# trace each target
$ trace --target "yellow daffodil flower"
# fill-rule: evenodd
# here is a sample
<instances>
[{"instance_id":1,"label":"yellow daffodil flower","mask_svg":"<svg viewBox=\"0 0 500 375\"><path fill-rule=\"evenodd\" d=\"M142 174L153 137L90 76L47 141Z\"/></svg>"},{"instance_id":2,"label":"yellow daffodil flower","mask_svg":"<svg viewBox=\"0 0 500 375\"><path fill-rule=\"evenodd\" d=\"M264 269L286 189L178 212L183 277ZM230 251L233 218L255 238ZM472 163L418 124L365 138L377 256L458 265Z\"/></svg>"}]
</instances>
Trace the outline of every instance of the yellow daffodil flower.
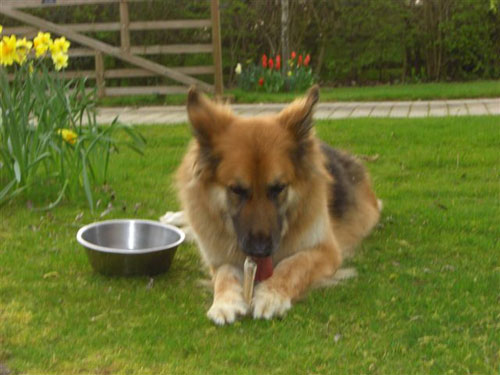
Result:
<instances>
[{"instance_id":1,"label":"yellow daffodil flower","mask_svg":"<svg viewBox=\"0 0 500 375\"><path fill-rule=\"evenodd\" d=\"M4 26L0 25L0 35L2 33L3 27Z\"/></svg>"},{"instance_id":2,"label":"yellow daffodil flower","mask_svg":"<svg viewBox=\"0 0 500 375\"><path fill-rule=\"evenodd\" d=\"M77 135L74 131L67 129L59 129L57 132L62 138L64 141L72 145L74 145L76 142L78 136Z\"/></svg>"},{"instance_id":3,"label":"yellow daffodil flower","mask_svg":"<svg viewBox=\"0 0 500 375\"><path fill-rule=\"evenodd\" d=\"M40 45L36 47L35 48L35 53L37 58L38 58L44 55L47 51L49 47L46 45Z\"/></svg>"},{"instance_id":4,"label":"yellow daffodil flower","mask_svg":"<svg viewBox=\"0 0 500 375\"><path fill-rule=\"evenodd\" d=\"M46 53L49 48L53 43L50 33L44 33L40 31L39 31L36 37L34 38L33 43L35 49L36 55L37 59L38 58Z\"/></svg>"},{"instance_id":5,"label":"yellow daffodil flower","mask_svg":"<svg viewBox=\"0 0 500 375\"><path fill-rule=\"evenodd\" d=\"M61 70L62 68L66 68L68 65L68 55L64 53L60 52L52 55L52 60L57 71Z\"/></svg>"},{"instance_id":6,"label":"yellow daffodil flower","mask_svg":"<svg viewBox=\"0 0 500 375\"><path fill-rule=\"evenodd\" d=\"M67 41L65 37L61 37L56 39L55 39L51 45L50 44L51 53L54 55L59 53L63 53L65 54L67 53L70 46L70 42L68 41Z\"/></svg>"},{"instance_id":7,"label":"yellow daffodil flower","mask_svg":"<svg viewBox=\"0 0 500 375\"><path fill-rule=\"evenodd\" d=\"M0 43L0 64L5 66L9 66L13 64L15 60L17 40L15 35L11 35L10 37L6 36L5 35Z\"/></svg>"},{"instance_id":8,"label":"yellow daffodil flower","mask_svg":"<svg viewBox=\"0 0 500 375\"><path fill-rule=\"evenodd\" d=\"M33 44L31 41L27 41L26 38L25 38L18 40L16 43L16 52L14 58L14 59L19 65L23 65L31 49Z\"/></svg>"}]
</instances>

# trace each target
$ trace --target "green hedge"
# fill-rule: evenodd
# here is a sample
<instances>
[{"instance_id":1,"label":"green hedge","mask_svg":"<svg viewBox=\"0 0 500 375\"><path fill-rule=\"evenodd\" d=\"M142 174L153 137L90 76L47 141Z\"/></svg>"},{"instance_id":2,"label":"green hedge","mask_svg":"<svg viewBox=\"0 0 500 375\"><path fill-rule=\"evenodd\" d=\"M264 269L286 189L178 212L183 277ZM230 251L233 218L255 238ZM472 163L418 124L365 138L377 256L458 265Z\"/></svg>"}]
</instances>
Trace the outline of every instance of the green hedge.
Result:
<instances>
[{"instance_id":1,"label":"green hedge","mask_svg":"<svg viewBox=\"0 0 500 375\"><path fill-rule=\"evenodd\" d=\"M311 53L313 66L320 81L332 84L387 82L409 82L484 79L500 78L500 12L498 0L290 0L290 41L292 50ZM222 0L223 40L224 62L228 64L226 70L231 77L230 67L247 59L257 60L262 53L275 54L280 51L280 26L281 10L279 1L268 1Z\"/></svg>"}]
</instances>

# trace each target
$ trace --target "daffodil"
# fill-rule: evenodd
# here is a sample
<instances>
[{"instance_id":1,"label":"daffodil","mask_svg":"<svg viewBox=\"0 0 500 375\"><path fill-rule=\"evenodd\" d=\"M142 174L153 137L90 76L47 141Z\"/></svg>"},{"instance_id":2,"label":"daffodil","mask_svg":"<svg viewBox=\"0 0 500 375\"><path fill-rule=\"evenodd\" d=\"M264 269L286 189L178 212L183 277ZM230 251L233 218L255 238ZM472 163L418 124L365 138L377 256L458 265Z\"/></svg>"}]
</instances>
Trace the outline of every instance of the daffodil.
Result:
<instances>
[{"instance_id":1,"label":"daffodil","mask_svg":"<svg viewBox=\"0 0 500 375\"><path fill-rule=\"evenodd\" d=\"M16 43L16 52L14 58L16 62L20 65L23 65L31 49L33 44L31 41L27 41L26 38L25 38L18 40Z\"/></svg>"},{"instance_id":2,"label":"daffodil","mask_svg":"<svg viewBox=\"0 0 500 375\"><path fill-rule=\"evenodd\" d=\"M48 47L53 42L51 38L51 34L49 33L44 33L41 31L39 31L37 35L33 40L35 48L43 44L47 45Z\"/></svg>"},{"instance_id":3,"label":"daffodil","mask_svg":"<svg viewBox=\"0 0 500 375\"><path fill-rule=\"evenodd\" d=\"M52 55L52 60L57 71L61 70L62 68L66 68L68 65L68 55L64 53L60 52L59 53L53 54Z\"/></svg>"},{"instance_id":4,"label":"daffodil","mask_svg":"<svg viewBox=\"0 0 500 375\"><path fill-rule=\"evenodd\" d=\"M4 26L0 25L0 35L2 33L3 27Z\"/></svg>"},{"instance_id":5,"label":"daffodil","mask_svg":"<svg viewBox=\"0 0 500 375\"><path fill-rule=\"evenodd\" d=\"M65 39L67 38L63 37L62 37L55 39L51 45L50 46L51 53L54 55L59 53L63 53L65 54L67 53L70 46L70 42Z\"/></svg>"},{"instance_id":6,"label":"daffodil","mask_svg":"<svg viewBox=\"0 0 500 375\"><path fill-rule=\"evenodd\" d=\"M9 66L13 64L15 60L16 52L16 47L17 41L15 35L11 35L10 37L6 36L5 35L0 43L0 64L5 66Z\"/></svg>"},{"instance_id":7,"label":"daffodil","mask_svg":"<svg viewBox=\"0 0 500 375\"><path fill-rule=\"evenodd\" d=\"M49 48L53 43L50 33L44 33L40 31L39 31L36 37L34 38L33 43L35 49L36 55L37 58L45 54Z\"/></svg>"},{"instance_id":8,"label":"daffodil","mask_svg":"<svg viewBox=\"0 0 500 375\"><path fill-rule=\"evenodd\" d=\"M35 48L35 53L37 58L38 58L44 55L47 51L49 47L46 45L40 45L36 47Z\"/></svg>"},{"instance_id":9,"label":"daffodil","mask_svg":"<svg viewBox=\"0 0 500 375\"><path fill-rule=\"evenodd\" d=\"M57 131L57 135L58 133L64 141L72 145L74 145L76 142L78 136L77 135L74 131L67 129L60 129Z\"/></svg>"}]
</instances>

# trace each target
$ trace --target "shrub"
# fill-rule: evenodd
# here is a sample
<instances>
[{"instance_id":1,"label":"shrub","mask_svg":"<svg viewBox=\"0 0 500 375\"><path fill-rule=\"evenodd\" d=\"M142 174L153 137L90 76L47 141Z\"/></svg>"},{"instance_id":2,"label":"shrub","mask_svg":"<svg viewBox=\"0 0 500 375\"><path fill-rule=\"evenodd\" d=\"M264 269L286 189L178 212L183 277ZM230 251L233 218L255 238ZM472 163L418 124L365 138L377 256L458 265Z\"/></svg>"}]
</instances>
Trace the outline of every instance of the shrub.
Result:
<instances>
[{"instance_id":1,"label":"shrub","mask_svg":"<svg viewBox=\"0 0 500 375\"><path fill-rule=\"evenodd\" d=\"M59 203L62 198L77 199L83 191L91 210L94 206L93 190L96 185L105 183L110 154L121 142L140 152L144 144L143 138L130 128L115 121L108 127L97 127L95 107L96 91L86 89L84 78L64 81L59 71L68 65L68 49L70 45L64 37L53 40L48 33L40 33L33 41L17 40L15 35L3 36L0 45L0 87L0 205L21 194L39 194L56 190L48 209ZM118 130L124 130L130 137L125 141L118 141L115 135Z\"/></svg>"}]
</instances>

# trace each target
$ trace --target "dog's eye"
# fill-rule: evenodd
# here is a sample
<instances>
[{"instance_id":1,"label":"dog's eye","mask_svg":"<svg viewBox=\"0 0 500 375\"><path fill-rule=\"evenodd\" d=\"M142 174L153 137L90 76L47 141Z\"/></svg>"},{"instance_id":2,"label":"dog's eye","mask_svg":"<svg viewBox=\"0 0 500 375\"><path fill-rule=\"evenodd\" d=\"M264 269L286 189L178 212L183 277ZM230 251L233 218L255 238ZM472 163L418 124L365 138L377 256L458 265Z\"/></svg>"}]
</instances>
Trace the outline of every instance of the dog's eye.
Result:
<instances>
[{"instance_id":1,"label":"dog's eye","mask_svg":"<svg viewBox=\"0 0 500 375\"><path fill-rule=\"evenodd\" d=\"M241 198L247 198L249 195L249 189L247 189L243 187L240 185L233 185L229 187L229 189L230 191Z\"/></svg>"},{"instance_id":2,"label":"dog's eye","mask_svg":"<svg viewBox=\"0 0 500 375\"><path fill-rule=\"evenodd\" d=\"M287 185L283 184L277 183L279 184L276 184L269 186L268 191L270 197L273 198L277 197L277 196L285 190L286 186Z\"/></svg>"}]
</instances>

